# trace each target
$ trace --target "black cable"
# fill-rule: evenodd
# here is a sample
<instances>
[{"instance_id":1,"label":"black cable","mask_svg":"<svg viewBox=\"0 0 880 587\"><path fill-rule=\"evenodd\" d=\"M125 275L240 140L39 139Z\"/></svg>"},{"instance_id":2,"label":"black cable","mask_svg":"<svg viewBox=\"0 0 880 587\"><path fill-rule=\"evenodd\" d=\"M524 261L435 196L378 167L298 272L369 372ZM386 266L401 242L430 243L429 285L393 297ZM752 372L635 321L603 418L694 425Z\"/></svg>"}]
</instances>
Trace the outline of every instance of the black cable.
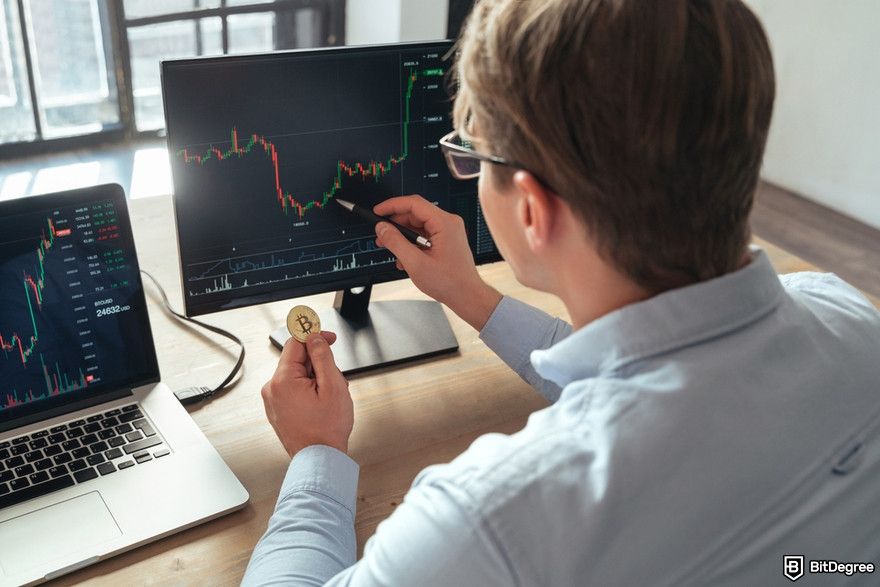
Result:
<instances>
[{"instance_id":1,"label":"black cable","mask_svg":"<svg viewBox=\"0 0 880 587\"><path fill-rule=\"evenodd\" d=\"M234 334L220 328L183 315L172 308L166 293L155 277L141 268L141 273L151 280L160 293L164 307L168 312L179 320L191 323L232 340L239 345L240 351L238 359L232 370L222 382L213 389L205 387L191 387L175 392L175 396L185 405L194 403L204 400L220 391L230 383L241 369L245 355L245 347L242 341Z\"/></svg>"}]
</instances>

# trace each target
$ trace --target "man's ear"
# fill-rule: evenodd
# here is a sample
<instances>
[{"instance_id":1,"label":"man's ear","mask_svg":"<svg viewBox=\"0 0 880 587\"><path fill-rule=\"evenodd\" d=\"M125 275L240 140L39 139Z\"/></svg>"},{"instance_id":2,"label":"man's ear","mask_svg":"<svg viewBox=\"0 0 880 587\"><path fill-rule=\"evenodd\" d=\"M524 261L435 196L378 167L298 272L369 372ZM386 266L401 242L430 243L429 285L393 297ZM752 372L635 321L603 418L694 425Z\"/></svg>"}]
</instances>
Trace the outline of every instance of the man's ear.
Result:
<instances>
[{"instance_id":1,"label":"man's ear","mask_svg":"<svg viewBox=\"0 0 880 587\"><path fill-rule=\"evenodd\" d=\"M557 196L550 191L529 172L519 170L514 173L512 181L520 196L518 205L517 216L525 235L530 248L534 252L538 252L546 247L553 233L553 229L559 220L558 216L560 202Z\"/></svg>"}]
</instances>

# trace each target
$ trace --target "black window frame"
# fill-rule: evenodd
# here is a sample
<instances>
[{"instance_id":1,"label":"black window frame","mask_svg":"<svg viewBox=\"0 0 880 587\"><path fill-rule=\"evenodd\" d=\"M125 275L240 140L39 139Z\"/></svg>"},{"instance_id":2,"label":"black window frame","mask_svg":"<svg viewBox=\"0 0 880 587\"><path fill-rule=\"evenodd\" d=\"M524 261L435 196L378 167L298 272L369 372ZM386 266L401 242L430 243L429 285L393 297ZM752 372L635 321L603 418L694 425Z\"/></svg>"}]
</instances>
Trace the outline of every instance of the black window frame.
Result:
<instances>
[{"instance_id":1,"label":"black window frame","mask_svg":"<svg viewBox=\"0 0 880 587\"><path fill-rule=\"evenodd\" d=\"M322 40L321 46L339 46L345 43L345 0L277 0L252 4L229 6L226 0L220 0L219 7L209 8L198 7L198 0L192 0L194 8L184 11L133 18L126 18L123 0L99 0L98 5L105 42L109 40L109 50L117 94L118 124L93 133L57 138L44 138L35 83L32 50L27 28L24 0L17 0L19 26L22 36L28 88L37 136L34 140L4 143L0 144L0 160L6 160L148 139L164 137L165 129L138 130L135 115L128 30L135 27L173 22L198 21L203 18L219 17L221 21L222 51L227 56L229 44L228 17L241 14L271 13L277 15L291 15L304 8L319 11L321 28L315 37ZM294 30L276 28L276 33L283 31L286 35L285 44L295 43ZM196 46L201 53L201 28L196 26Z\"/></svg>"}]
</instances>

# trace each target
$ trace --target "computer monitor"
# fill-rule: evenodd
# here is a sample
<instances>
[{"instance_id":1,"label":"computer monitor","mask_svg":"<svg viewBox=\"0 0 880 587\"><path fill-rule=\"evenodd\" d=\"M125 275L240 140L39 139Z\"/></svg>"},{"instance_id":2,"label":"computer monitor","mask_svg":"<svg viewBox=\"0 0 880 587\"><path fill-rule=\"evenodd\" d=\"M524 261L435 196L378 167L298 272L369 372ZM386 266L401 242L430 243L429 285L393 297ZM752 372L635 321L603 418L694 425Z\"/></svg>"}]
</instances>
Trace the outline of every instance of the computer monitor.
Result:
<instances>
[{"instance_id":1,"label":"computer monitor","mask_svg":"<svg viewBox=\"0 0 880 587\"><path fill-rule=\"evenodd\" d=\"M317 308L324 328L338 330L339 341L333 350L344 373L458 348L444 313L436 302L368 302L371 285L405 277L388 251L376 246L373 226L331 202L338 197L369 208L395 195L418 194L463 217L476 263L501 260L478 206L476 181L459 182L450 175L437 141L451 129L447 68L451 41L317 49L254 55L167 61L162 64L162 83L172 174L185 313L195 315L330 291L339 291L333 308ZM283 327L272 338L279 345L288 337Z\"/></svg>"}]
</instances>

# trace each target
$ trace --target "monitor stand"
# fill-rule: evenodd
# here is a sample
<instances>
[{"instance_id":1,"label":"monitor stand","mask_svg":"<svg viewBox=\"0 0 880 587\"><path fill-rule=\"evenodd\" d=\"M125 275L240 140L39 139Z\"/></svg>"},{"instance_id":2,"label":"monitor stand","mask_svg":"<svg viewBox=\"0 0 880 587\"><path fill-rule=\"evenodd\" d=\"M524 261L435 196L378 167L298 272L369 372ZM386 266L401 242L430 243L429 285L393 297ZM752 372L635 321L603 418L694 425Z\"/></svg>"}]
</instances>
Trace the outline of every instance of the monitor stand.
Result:
<instances>
[{"instance_id":1,"label":"monitor stand","mask_svg":"<svg viewBox=\"0 0 880 587\"><path fill-rule=\"evenodd\" d=\"M333 307L317 312L320 318L322 330L336 332L337 339L332 348L337 365L344 374L349 374L458 350L458 344L442 307L438 302L417 300L370 301L371 285L337 292ZM275 330L270 337L273 344L280 349L290 336L287 327L283 326Z\"/></svg>"}]
</instances>

